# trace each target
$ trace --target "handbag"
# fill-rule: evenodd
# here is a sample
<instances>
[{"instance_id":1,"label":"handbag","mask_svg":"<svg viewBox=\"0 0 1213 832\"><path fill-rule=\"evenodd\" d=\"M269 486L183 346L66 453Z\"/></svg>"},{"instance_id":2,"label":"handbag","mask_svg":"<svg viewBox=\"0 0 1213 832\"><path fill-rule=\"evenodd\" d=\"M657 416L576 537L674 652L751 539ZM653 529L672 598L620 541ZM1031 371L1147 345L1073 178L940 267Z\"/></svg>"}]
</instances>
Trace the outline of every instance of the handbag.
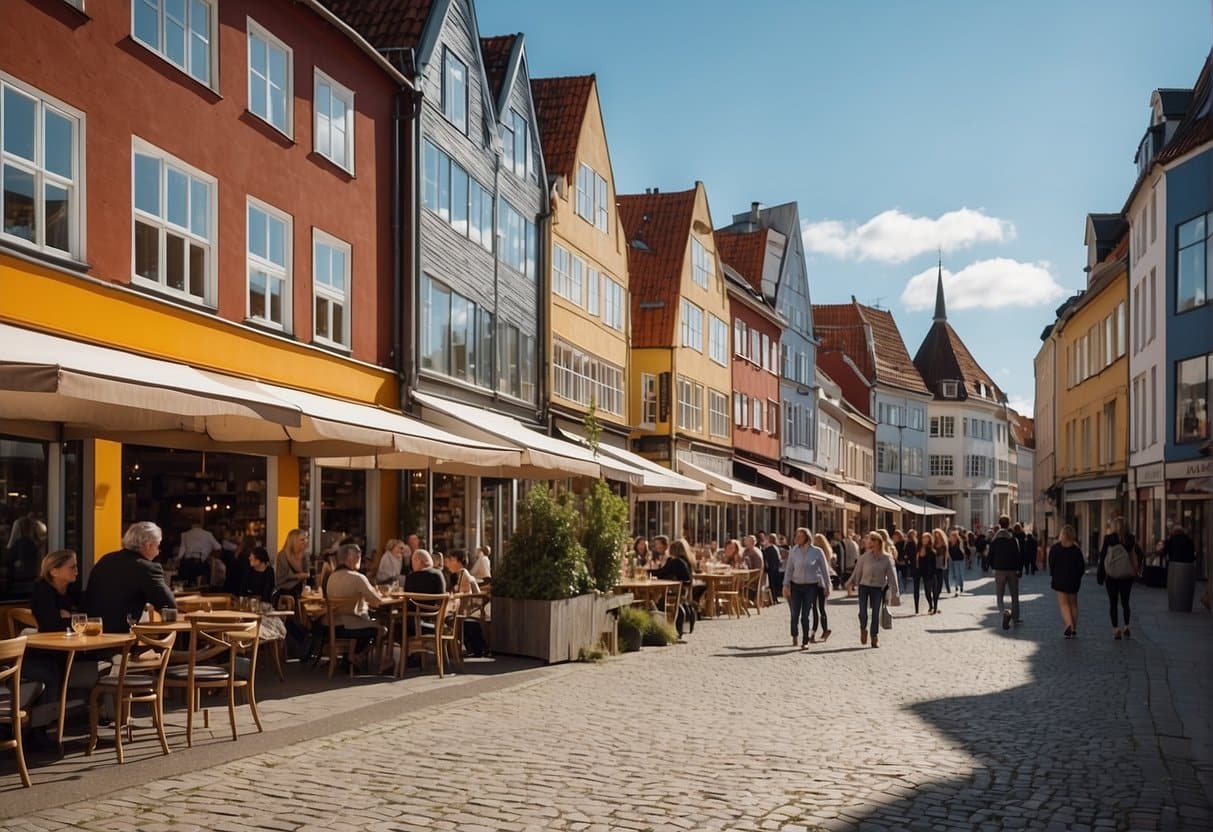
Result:
<instances>
[{"instance_id":1,"label":"handbag","mask_svg":"<svg viewBox=\"0 0 1213 832\"><path fill-rule=\"evenodd\" d=\"M901 603L900 594L893 594L887 602L887 606L896 607L900 607Z\"/></svg>"},{"instance_id":2,"label":"handbag","mask_svg":"<svg viewBox=\"0 0 1213 832\"><path fill-rule=\"evenodd\" d=\"M892 629L893 623L891 614L887 605L881 607L881 619L880 623L881 629L887 630Z\"/></svg>"}]
</instances>

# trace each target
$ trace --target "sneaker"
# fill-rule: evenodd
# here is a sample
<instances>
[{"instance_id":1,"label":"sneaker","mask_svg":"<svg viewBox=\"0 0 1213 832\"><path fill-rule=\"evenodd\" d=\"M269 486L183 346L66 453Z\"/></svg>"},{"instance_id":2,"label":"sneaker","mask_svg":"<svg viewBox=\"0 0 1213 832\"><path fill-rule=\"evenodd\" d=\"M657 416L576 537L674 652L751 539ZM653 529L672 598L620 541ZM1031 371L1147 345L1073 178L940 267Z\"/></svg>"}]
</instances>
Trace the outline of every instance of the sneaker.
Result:
<instances>
[{"instance_id":1,"label":"sneaker","mask_svg":"<svg viewBox=\"0 0 1213 832\"><path fill-rule=\"evenodd\" d=\"M1011 613L1007 612L1003 612L1002 628L1005 630L1009 630L1011 621Z\"/></svg>"},{"instance_id":2,"label":"sneaker","mask_svg":"<svg viewBox=\"0 0 1213 832\"><path fill-rule=\"evenodd\" d=\"M860 639L861 645L866 645L868 642L868 633L866 629L861 629L860 634Z\"/></svg>"}]
</instances>

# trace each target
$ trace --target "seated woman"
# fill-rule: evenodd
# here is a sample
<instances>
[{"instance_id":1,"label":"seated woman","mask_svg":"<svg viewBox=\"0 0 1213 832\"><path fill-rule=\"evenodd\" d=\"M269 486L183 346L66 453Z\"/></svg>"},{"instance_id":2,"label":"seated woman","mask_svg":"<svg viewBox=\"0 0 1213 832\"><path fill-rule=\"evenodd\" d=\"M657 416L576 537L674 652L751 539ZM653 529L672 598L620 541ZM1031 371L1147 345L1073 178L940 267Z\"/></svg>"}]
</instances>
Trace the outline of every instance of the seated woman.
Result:
<instances>
[{"instance_id":1,"label":"seated woman","mask_svg":"<svg viewBox=\"0 0 1213 832\"><path fill-rule=\"evenodd\" d=\"M263 547L257 546L249 554L249 567L245 574L239 595L243 597L256 597L263 603L270 603L274 594L276 581L274 573L270 567L268 551ZM286 638L286 624L280 619L267 615L262 617L259 632L262 641L273 641Z\"/></svg>"},{"instance_id":2,"label":"seated woman","mask_svg":"<svg viewBox=\"0 0 1213 832\"><path fill-rule=\"evenodd\" d=\"M467 556L464 550L455 550L444 557L446 571L452 576L451 587L452 594L479 593L479 586L477 580L466 567ZM476 656L484 655L487 648L480 621L474 618L468 617L463 620L463 639L468 652ZM451 614L468 613L469 609L466 599L461 599L458 607L449 607Z\"/></svg>"},{"instance_id":3,"label":"seated woman","mask_svg":"<svg viewBox=\"0 0 1213 832\"><path fill-rule=\"evenodd\" d=\"M475 578L479 581L491 580L491 548L487 545L482 545L476 549L476 557L469 569L471 576Z\"/></svg>"},{"instance_id":4,"label":"seated woman","mask_svg":"<svg viewBox=\"0 0 1213 832\"><path fill-rule=\"evenodd\" d=\"M40 576L32 586L30 604L40 632L65 632L70 624L72 614L81 611L80 595L77 580L79 571L76 553L70 550L58 550L43 557Z\"/></svg>"},{"instance_id":5,"label":"seated woman","mask_svg":"<svg viewBox=\"0 0 1213 832\"><path fill-rule=\"evenodd\" d=\"M742 564L742 553L740 541L736 539L730 539L725 543L723 554L721 558L722 562L733 568L739 568Z\"/></svg>"},{"instance_id":6,"label":"seated woman","mask_svg":"<svg viewBox=\"0 0 1213 832\"><path fill-rule=\"evenodd\" d=\"M683 584L684 590L690 594L690 600L694 603L698 603L699 597L707 587L702 585L698 587L693 587L693 565L690 545L683 539L679 539L672 542L669 549L669 556L664 564L652 572L652 578L677 581ZM679 610L675 622L680 638L684 624L682 610Z\"/></svg>"}]
</instances>

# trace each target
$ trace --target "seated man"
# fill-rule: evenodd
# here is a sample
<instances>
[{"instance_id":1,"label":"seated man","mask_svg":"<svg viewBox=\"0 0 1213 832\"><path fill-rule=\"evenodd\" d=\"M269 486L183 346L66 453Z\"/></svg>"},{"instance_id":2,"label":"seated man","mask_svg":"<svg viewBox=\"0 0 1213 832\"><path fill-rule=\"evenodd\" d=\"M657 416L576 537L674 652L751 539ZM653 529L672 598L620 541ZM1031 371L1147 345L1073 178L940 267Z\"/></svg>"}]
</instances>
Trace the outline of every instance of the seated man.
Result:
<instances>
[{"instance_id":1,"label":"seated man","mask_svg":"<svg viewBox=\"0 0 1213 832\"><path fill-rule=\"evenodd\" d=\"M445 594L447 589L445 577L442 571L434 566L434 561L429 552L423 549L417 549L412 551L411 564L411 571L406 577L404 583L404 592L409 593L432 594ZM408 635L415 635L414 619L408 618Z\"/></svg>"},{"instance_id":2,"label":"seated man","mask_svg":"<svg viewBox=\"0 0 1213 832\"><path fill-rule=\"evenodd\" d=\"M356 655L350 659L357 666L365 665L369 646L377 637L382 641L387 629L371 619L367 610L380 607L380 597L366 576L359 571L362 552L357 544L347 543L340 546L337 553L337 566L328 577L324 586L325 598L344 600L335 610L336 638L353 638L357 640Z\"/></svg>"},{"instance_id":3,"label":"seated man","mask_svg":"<svg viewBox=\"0 0 1213 832\"><path fill-rule=\"evenodd\" d=\"M89 615L102 618L104 633L128 633L130 628L129 620L139 620L147 603L158 609L177 609L174 595L165 581L162 567L154 560L158 554L162 538L162 530L154 522L140 521L132 524L125 533L122 540L123 549L101 557L92 568L85 593L84 606Z\"/></svg>"}]
</instances>

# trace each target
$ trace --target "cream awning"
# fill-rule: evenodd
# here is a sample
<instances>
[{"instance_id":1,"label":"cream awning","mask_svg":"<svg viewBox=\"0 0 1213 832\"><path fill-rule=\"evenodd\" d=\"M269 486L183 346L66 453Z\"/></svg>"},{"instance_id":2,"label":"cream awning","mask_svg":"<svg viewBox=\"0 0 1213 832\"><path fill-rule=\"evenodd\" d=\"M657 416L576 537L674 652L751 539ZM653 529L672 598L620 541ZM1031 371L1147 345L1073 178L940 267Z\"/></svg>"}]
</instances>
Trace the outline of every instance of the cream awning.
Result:
<instances>
[{"instance_id":1,"label":"cream awning","mask_svg":"<svg viewBox=\"0 0 1213 832\"><path fill-rule=\"evenodd\" d=\"M813 501L842 505L842 499L815 488L801 481L783 474L776 469L741 459L735 459L735 462L744 465L764 477L787 488L791 492L799 494Z\"/></svg>"},{"instance_id":2,"label":"cream awning","mask_svg":"<svg viewBox=\"0 0 1213 832\"><path fill-rule=\"evenodd\" d=\"M943 516L956 514L953 510L925 501L910 497L902 496L896 497L888 495L888 499L902 507L906 511L919 516Z\"/></svg>"},{"instance_id":3,"label":"cream awning","mask_svg":"<svg viewBox=\"0 0 1213 832\"><path fill-rule=\"evenodd\" d=\"M429 421L448 431L489 443L503 441L521 451L521 463L517 469L499 469L498 475L532 479L545 479L582 476L597 477L601 475L601 466L587 447L549 436L527 426L517 419L478 407L414 391L412 395L424 408L423 415Z\"/></svg>"},{"instance_id":4,"label":"cream awning","mask_svg":"<svg viewBox=\"0 0 1213 832\"><path fill-rule=\"evenodd\" d=\"M878 508L900 512L902 507L867 487L858 484L839 481L834 484L840 489L863 501L867 502Z\"/></svg>"},{"instance_id":5,"label":"cream awning","mask_svg":"<svg viewBox=\"0 0 1213 832\"><path fill-rule=\"evenodd\" d=\"M281 435L283 427L300 427L303 415L297 406L277 398L254 383L180 363L146 357L126 351L0 324L0 419L54 422L104 435L122 433L202 434L218 442L259 441Z\"/></svg>"},{"instance_id":6,"label":"cream awning","mask_svg":"<svg viewBox=\"0 0 1213 832\"><path fill-rule=\"evenodd\" d=\"M775 502L779 500L779 493L741 482L716 473L679 458L677 464L680 472L700 481L708 487L709 494L715 495L721 502L736 501L748 503L757 500L765 502Z\"/></svg>"},{"instance_id":7,"label":"cream awning","mask_svg":"<svg viewBox=\"0 0 1213 832\"><path fill-rule=\"evenodd\" d=\"M599 443L597 459L607 477L631 484L635 493L640 494L651 492L685 492L689 495L702 495L706 487L697 481L684 477L644 457L613 445ZM585 439L560 428L560 433L571 442L588 446Z\"/></svg>"}]
</instances>

